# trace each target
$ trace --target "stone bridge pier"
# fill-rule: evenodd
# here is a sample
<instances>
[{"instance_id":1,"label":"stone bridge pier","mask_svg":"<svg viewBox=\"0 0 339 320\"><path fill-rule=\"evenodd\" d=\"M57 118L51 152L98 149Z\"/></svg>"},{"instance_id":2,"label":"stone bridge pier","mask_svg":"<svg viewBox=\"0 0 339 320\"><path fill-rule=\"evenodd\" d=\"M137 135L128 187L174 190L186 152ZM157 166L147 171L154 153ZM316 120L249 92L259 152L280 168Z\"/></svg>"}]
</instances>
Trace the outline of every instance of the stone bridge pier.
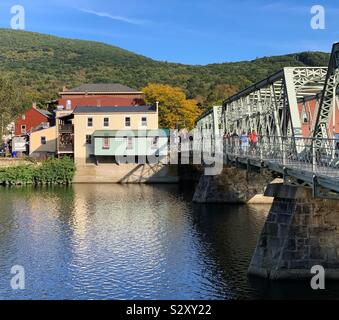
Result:
<instances>
[{"instance_id":1,"label":"stone bridge pier","mask_svg":"<svg viewBox=\"0 0 339 320\"><path fill-rule=\"evenodd\" d=\"M221 174L212 176L202 175L196 188L195 193L193 198L193 202L200 203L238 203L242 204L249 203L271 203L272 199L264 196L264 194L266 187L274 178L271 172L263 169L259 171L249 171L245 169L237 167L231 167L225 166Z\"/></svg>"},{"instance_id":2,"label":"stone bridge pier","mask_svg":"<svg viewBox=\"0 0 339 320\"><path fill-rule=\"evenodd\" d=\"M267 170L249 172L245 169L234 167L225 167L220 175L212 176L201 176L194 195L193 201L199 203L238 203L242 204L249 203L255 199L254 203L272 203L271 207L261 233L248 270L248 274L274 280L283 279L306 279L312 277L311 268L316 265L321 265L325 270L327 279L334 279L339 280L339 201L326 199L314 198L311 189L307 188L284 185L281 179L277 179Z\"/></svg>"},{"instance_id":3,"label":"stone bridge pier","mask_svg":"<svg viewBox=\"0 0 339 320\"><path fill-rule=\"evenodd\" d=\"M301 187L294 187L281 184L272 184L268 186L265 194L274 198L274 202L268 215L256 248L248 271L250 275L258 276L270 279L299 279L312 277L311 268L316 265L320 265L324 267L326 274L326 279L339 279L339 201L313 198L311 190Z\"/></svg>"}]
</instances>

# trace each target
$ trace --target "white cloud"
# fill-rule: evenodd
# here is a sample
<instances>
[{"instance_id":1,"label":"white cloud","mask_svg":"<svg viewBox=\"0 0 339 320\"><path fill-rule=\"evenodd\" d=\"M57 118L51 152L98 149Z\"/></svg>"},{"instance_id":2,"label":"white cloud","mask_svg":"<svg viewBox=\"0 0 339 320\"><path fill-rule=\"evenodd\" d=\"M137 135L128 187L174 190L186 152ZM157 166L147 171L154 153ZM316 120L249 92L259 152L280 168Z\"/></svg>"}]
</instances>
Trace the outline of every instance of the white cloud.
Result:
<instances>
[{"instance_id":1,"label":"white cloud","mask_svg":"<svg viewBox=\"0 0 339 320\"><path fill-rule=\"evenodd\" d=\"M92 10L84 9L80 9L80 11L100 17L108 18L109 19L126 23L137 25L142 25L148 22L147 20L142 20L130 18L128 17L111 15L111 14L104 12L100 12Z\"/></svg>"}]
</instances>

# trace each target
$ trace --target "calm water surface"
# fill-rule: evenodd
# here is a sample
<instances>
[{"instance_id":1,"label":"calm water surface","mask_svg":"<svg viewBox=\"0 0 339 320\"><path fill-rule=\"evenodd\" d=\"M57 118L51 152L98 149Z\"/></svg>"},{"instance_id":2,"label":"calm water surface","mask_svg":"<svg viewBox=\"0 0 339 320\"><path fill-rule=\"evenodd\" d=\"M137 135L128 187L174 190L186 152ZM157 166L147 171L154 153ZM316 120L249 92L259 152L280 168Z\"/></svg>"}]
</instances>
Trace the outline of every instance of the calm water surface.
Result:
<instances>
[{"instance_id":1,"label":"calm water surface","mask_svg":"<svg viewBox=\"0 0 339 320\"><path fill-rule=\"evenodd\" d=\"M183 191L193 187L130 185L78 185L68 188L36 189L32 188L0 189L0 299L201 299L318 298L339 297L339 288L337 284L330 284L325 293L313 292L307 282L289 283L284 282L272 283L262 280L247 279L246 272L269 207L258 206L196 205L191 203L192 194ZM25 266L26 278L26 290L14 292L10 287L10 270L13 265Z\"/></svg>"}]
</instances>

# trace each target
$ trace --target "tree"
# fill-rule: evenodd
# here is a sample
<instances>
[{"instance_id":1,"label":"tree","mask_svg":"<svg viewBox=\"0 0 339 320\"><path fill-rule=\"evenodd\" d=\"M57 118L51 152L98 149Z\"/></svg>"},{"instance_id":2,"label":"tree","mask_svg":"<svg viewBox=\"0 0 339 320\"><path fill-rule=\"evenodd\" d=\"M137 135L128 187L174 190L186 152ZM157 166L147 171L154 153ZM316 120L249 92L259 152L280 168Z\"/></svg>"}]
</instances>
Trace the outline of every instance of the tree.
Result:
<instances>
[{"instance_id":1,"label":"tree","mask_svg":"<svg viewBox=\"0 0 339 320\"><path fill-rule=\"evenodd\" d=\"M208 94L207 100L209 104L214 105L222 105L225 100L239 91L239 87L238 87L234 85L225 84L221 84L214 87L209 95Z\"/></svg>"},{"instance_id":2,"label":"tree","mask_svg":"<svg viewBox=\"0 0 339 320\"><path fill-rule=\"evenodd\" d=\"M189 129L194 128L195 122L201 111L197 105L197 101L192 99L187 99L185 92L180 88L160 84L150 83L142 90L145 95L145 100L147 104L155 105L159 101L159 123L161 127L174 129L183 126Z\"/></svg>"},{"instance_id":3,"label":"tree","mask_svg":"<svg viewBox=\"0 0 339 320\"><path fill-rule=\"evenodd\" d=\"M3 76L5 77L0 77L0 130L1 136L6 133L6 129L10 122L14 120L23 110L25 99L23 92L17 82L7 76Z\"/></svg>"}]
</instances>

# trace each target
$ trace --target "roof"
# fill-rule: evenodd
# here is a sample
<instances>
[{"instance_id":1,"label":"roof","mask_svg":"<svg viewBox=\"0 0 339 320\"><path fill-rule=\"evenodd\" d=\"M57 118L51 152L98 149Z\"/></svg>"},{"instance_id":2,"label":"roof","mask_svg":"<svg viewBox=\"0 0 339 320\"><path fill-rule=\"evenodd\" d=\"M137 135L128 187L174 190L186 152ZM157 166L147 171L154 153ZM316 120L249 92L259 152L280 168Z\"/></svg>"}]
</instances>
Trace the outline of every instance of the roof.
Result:
<instances>
[{"instance_id":1,"label":"roof","mask_svg":"<svg viewBox=\"0 0 339 320\"><path fill-rule=\"evenodd\" d=\"M85 106L80 106L75 108L74 113L74 114L89 113L93 114L94 113L105 113L103 114L112 113L139 113L156 112L156 106L119 106L115 107L115 106L111 107Z\"/></svg>"},{"instance_id":2,"label":"roof","mask_svg":"<svg viewBox=\"0 0 339 320\"><path fill-rule=\"evenodd\" d=\"M156 136L163 137L169 137L169 129L158 129L156 130L98 130L93 133L93 137L95 138L112 137L125 137L129 136L140 137L147 137L145 136L154 137L158 137Z\"/></svg>"},{"instance_id":3,"label":"roof","mask_svg":"<svg viewBox=\"0 0 339 320\"><path fill-rule=\"evenodd\" d=\"M52 115L49 111L40 109L35 109L43 115L47 117L51 117Z\"/></svg>"},{"instance_id":4,"label":"roof","mask_svg":"<svg viewBox=\"0 0 339 320\"><path fill-rule=\"evenodd\" d=\"M84 84L78 87L73 88L64 90L62 93L115 93L137 93L139 94L143 92L141 92L124 85L116 83L99 83L95 84Z\"/></svg>"}]
</instances>

